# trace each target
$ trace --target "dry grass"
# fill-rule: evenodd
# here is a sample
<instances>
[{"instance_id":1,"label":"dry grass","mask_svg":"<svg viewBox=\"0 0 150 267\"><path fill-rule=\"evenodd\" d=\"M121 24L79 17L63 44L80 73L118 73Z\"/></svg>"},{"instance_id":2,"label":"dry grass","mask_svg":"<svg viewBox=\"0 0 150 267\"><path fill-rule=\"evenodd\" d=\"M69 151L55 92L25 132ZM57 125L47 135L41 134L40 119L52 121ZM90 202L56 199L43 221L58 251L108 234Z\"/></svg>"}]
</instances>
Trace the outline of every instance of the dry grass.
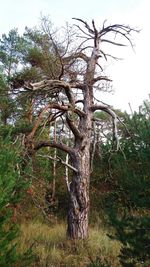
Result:
<instances>
[{"instance_id":1,"label":"dry grass","mask_svg":"<svg viewBox=\"0 0 150 267\"><path fill-rule=\"evenodd\" d=\"M67 240L66 235L66 230L64 224L57 224L51 227L45 224L38 222L31 223L21 224L21 234L18 241L19 247L19 251L23 252L30 246L34 243L33 247L33 251L36 255L36 262L31 266L38 267L64 267L82 267L86 266L90 262L90 258L94 260L97 256L102 259L107 259L111 263L112 267L119 267L117 256L119 252L120 246L118 242L112 241L108 238L106 230L95 228L90 228L90 236L89 240L83 241L71 241Z\"/></svg>"}]
</instances>

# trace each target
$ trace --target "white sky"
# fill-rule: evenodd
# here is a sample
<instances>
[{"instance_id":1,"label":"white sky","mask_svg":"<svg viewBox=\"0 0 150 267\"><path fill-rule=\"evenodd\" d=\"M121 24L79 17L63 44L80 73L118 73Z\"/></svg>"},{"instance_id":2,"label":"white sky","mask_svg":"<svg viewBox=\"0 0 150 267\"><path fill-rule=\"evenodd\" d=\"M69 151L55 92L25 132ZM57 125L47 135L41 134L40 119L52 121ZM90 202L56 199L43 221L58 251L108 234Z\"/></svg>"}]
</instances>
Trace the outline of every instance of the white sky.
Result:
<instances>
[{"instance_id":1,"label":"white sky","mask_svg":"<svg viewBox=\"0 0 150 267\"><path fill-rule=\"evenodd\" d=\"M150 39L150 16L149 12L150 8L150 0L72 0L0 0L1 7L0 10L0 34L4 33L8 33L10 29L17 28L21 34L24 30L25 26L31 27L37 25L39 21L40 13L44 15L50 15L51 20L56 26L60 26L66 22L72 23L71 18L76 17L89 21L94 18L100 27L105 18L110 23L123 23L141 29L140 34L134 35L135 52L134 53L130 47L126 48L122 48L121 53L118 54L125 59L119 62L115 62L110 66L108 68L108 72L113 80L113 87L115 91L114 95L100 94L101 100L123 110L129 110L128 102L130 102L133 109L136 109L142 103L144 99L147 99L150 92L150 75L149 71L150 57L149 49ZM116 51L116 57L117 55L117 49Z\"/></svg>"}]
</instances>

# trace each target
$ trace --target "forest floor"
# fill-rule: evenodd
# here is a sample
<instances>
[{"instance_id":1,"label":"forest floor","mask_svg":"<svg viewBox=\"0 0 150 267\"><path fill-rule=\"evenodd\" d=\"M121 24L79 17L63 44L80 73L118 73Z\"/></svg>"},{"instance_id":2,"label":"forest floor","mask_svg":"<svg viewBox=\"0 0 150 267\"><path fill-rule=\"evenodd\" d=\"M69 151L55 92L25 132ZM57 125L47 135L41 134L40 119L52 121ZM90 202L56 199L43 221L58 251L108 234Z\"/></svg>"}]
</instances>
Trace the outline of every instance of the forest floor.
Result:
<instances>
[{"instance_id":1,"label":"forest floor","mask_svg":"<svg viewBox=\"0 0 150 267\"><path fill-rule=\"evenodd\" d=\"M30 247L32 247L32 252L35 256L35 262L30 266L35 267L78 267L82 267L86 266L93 267L106 267L104 266L120 267L119 262L118 255L120 250L120 246L119 242L112 240L108 237L108 232L103 226L101 229L97 226L90 227L89 235L89 239L85 241L75 241L67 240L66 235L66 227L65 223L56 223L51 226L43 222L32 222L21 223L21 232L19 237L17 241L19 249L21 253L25 251Z\"/></svg>"}]
</instances>

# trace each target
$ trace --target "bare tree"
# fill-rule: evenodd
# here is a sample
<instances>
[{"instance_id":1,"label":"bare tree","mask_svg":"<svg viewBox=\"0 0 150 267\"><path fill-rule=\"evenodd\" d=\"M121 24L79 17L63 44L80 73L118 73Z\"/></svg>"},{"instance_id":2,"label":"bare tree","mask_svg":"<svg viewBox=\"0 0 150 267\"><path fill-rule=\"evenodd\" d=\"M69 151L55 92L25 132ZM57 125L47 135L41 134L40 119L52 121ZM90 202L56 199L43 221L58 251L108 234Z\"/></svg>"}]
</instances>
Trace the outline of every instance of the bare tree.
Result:
<instances>
[{"instance_id":1,"label":"bare tree","mask_svg":"<svg viewBox=\"0 0 150 267\"><path fill-rule=\"evenodd\" d=\"M101 63L102 58L106 59L111 56L102 50L102 44L105 43L116 46L126 46L116 39L120 36L119 40L122 40L122 37L132 45L130 38L131 32L137 30L121 24L116 24L108 26L103 25L101 29L98 30L93 19L91 26L86 22L80 19L74 19L80 24L76 26L81 35L80 38L81 42L76 49L69 51L69 37L65 52L60 50L58 43L55 39L55 36L48 32L49 40L52 42L55 53L59 61L60 71L59 75L52 80L47 79L36 83L30 83L26 89L32 91L32 94L47 96L50 92L57 92L55 100L47 103L40 113L31 132L26 139L27 146L32 152L32 153L44 147L53 147L61 150L69 155L69 161L64 162L62 159L58 158L67 168L70 168L72 175L71 179L67 180L67 185L69 197L68 222L68 228L67 233L69 238L74 239L84 239L88 237L88 217L90 204L89 197L89 190L90 176L92 168L93 154L90 149L95 146L91 146L94 128L94 122L98 119L93 115L97 111L103 111L107 113L111 116L113 123L113 133L118 149L119 145L117 134L117 117L114 111L107 105L100 101L96 102L94 95L96 88L101 88L104 84L111 81L107 76L103 75ZM62 124L58 138L53 140L35 140L35 134L44 119L49 120L53 121L59 118ZM70 145L64 141L63 135L64 129L71 132L74 142Z\"/></svg>"}]
</instances>

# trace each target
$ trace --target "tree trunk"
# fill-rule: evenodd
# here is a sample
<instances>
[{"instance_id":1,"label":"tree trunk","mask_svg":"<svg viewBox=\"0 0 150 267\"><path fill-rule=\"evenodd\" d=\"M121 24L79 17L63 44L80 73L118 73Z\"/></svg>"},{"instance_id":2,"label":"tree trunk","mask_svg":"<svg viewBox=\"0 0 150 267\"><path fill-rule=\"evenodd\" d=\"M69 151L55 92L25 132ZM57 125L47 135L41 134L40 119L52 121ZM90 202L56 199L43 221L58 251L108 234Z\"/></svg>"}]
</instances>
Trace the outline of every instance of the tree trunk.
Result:
<instances>
[{"instance_id":1,"label":"tree trunk","mask_svg":"<svg viewBox=\"0 0 150 267\"><path fill-rule=\"evenodd\" d=\"M89 151L86 150L86 152L79 154L74 156L73 163L74 167L78 169L79 171L80 172L74 174L73 177L70 187L70 195L68 215L68 226L67 233L69 238L72 239L84 239L88 237L88 225L89 203L89 184L90 170L90 166Z\"/></svg>"},{"instance_id":2,"label":"tree trunk","mask_svg":"<svg viewBox=\"0 0 150 267\"><path fill-rule=\"evenodd\" d=\"M81 127L80 128L82 133L84 133L81 139L76 139L74 152L71 156L71 163L79 172L74 172L70 186L69 197L70 197L69 201L68 220L68 227L67 234L70 239L84 239L88 238L88 219L90 202L89 199L89 191L90 169L90 153L91 125L92 121L90 111L88 115L81 123Z\"/></svg>"}]
</instances>

